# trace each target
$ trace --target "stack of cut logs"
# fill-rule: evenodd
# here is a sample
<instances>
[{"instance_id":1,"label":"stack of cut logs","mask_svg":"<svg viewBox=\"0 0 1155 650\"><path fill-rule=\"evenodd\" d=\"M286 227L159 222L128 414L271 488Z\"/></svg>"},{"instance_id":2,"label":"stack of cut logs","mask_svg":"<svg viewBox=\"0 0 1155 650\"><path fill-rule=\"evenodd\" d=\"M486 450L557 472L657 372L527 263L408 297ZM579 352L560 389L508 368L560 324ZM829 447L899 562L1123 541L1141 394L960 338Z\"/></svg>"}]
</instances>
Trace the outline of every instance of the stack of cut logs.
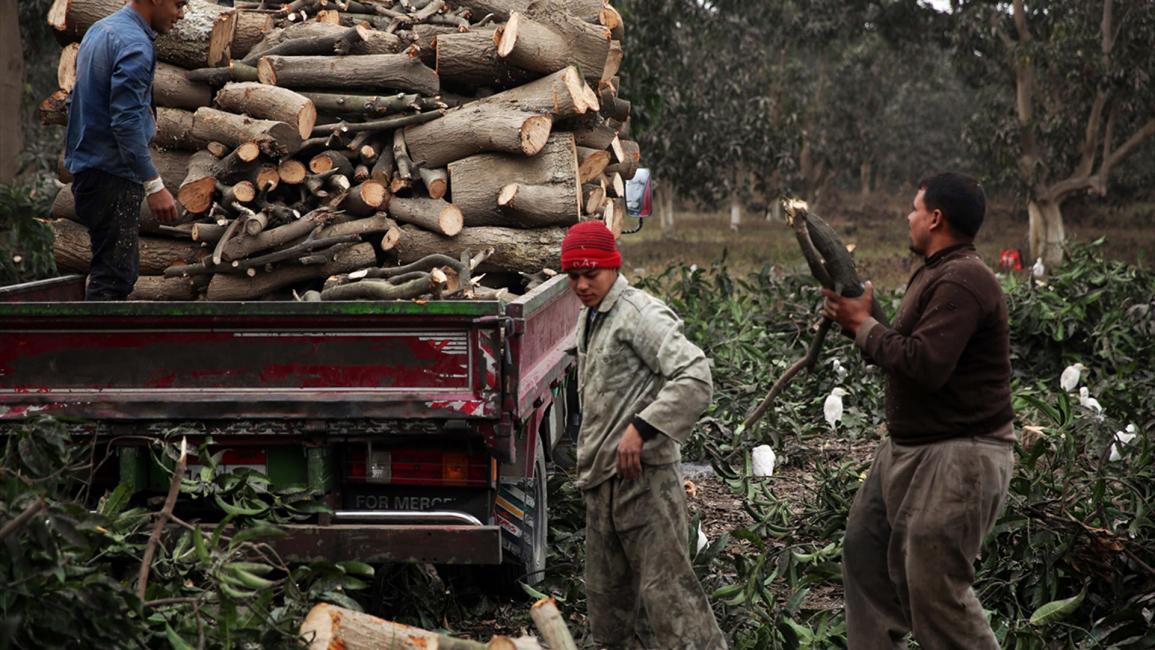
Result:
<instances>
[{"instance_id":1,"label":"stack of cut logs","mask_svg":"<svg viewBox=\"0 0 1155 650\"><path fill-rule=\"evenodd\" d=\"M617 235L625 215L624 188L640 163L639 147L627 137L630 103L618 96L623 27L619 12L601 0L294 0L287 5L239 1L232 7L191 0L173 31L156 38L158 62L154 91L158 129L152 159L183 212L179 225L157 224L145 204L141 209L141 275L132 298L146 300L509 298L543 280L556 269L564 230L582 219L602 219ZM66 123L65 101L75 80L78 41L94 22L120 8L124 0L56 0L47 17L63 46L59 68L60 89L40 105L45 124ZM85 272L89 259L87 234L76 220L72 191L64 186L53 205L57 263L62 271Z\"/></svg>"}]
</instances>

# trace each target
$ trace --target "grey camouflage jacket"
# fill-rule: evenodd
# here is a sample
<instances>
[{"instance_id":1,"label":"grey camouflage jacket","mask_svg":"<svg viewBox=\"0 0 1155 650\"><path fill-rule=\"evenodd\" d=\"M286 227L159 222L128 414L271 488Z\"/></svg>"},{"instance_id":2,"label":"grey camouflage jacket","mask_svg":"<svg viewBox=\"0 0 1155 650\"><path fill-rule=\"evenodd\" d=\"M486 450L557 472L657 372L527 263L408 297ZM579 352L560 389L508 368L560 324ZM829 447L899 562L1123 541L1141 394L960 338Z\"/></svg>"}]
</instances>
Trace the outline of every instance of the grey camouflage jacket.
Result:
<instances>
[{"instance_id":1,"label":"grey camouflage jacket","mask_svg":"<svg viewBox=\"0 0 1155 650\"><path fill-rule=\"evenodd\" d=\"M582 421L578 441L577 484L582 489L591 489L616 474L617 447L628 426L636 415L661 433L644 443L642 455L643 464L657 465L680 461L680 446L689 435L694 424L710 403L712 395L712 380L708 361L701 349L684 337L681 321L667 305L641 290L632 287L621 274L598 307L587 341L586 330L589 323L589 308L582 308L576 332L578 363L578 386L582 411Z\"/></svg>"}]
</instances>

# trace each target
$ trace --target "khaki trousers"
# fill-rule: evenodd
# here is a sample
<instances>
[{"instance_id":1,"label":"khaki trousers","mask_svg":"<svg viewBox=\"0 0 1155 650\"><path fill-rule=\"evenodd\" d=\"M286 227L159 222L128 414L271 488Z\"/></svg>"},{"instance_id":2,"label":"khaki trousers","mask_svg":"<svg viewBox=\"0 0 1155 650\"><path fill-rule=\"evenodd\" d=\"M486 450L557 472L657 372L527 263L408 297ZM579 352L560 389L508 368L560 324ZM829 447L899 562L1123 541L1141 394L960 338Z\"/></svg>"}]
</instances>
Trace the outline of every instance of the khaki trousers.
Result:
<instances>
[{"instance_id":1,"label":"khaki trousers","mask_svg":"<svg viewBox=\"0 0 1155 650\"><path fill-rule=\"evenodd\" d=\"M906 648L906 635L911 633L924 650L999 648L973 589L974 564L985 536L990 532L1005 502L1014 463L1012 444L975 436L922 445L902 445L888 439L880 444L868 476L856 497L849 516L843 551L843 569L849 649L864 650Z\"/></svg>"},{"instance_id":2,"label":"khaki trousers","mask_svg":"<svg viewBox=\"0 0 1155 650\"><path fill-rule=\"evenodd\" d=\"M616 476L583 493L586 510L586 555L585 576L588 612L593 637L599 648L621 649L638 647L638 636L648 637L651 631L654 638L640 645L647 648L707 650L726 649L726 644L703 590L694 573L688 553L688 518L683 484L679 464L643 465L643 474L637 479L628 481Z\"/></svg>"}]
</instances>

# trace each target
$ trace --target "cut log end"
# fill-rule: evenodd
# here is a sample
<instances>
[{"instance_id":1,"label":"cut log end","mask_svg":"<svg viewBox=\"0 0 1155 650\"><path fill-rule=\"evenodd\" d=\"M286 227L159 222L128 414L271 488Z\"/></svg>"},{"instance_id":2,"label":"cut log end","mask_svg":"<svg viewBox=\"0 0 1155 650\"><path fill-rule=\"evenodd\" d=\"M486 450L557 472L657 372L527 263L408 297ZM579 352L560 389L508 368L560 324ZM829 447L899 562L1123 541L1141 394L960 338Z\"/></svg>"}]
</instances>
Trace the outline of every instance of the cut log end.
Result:
<instances>
[{"instance_id":1,"label":"cut log end","mask_svg":"<svg viewBox=\"0 0 1155 650\"><path fill-rule=\"evenodd\" d=\"M213 177L209 176L186 183L179 188L177 199L186 211L196 214L200 214L208 211L212 204L215 189L216 181Z\"/></svg>"},{"instance_id":2,"label":"cut log end","mask_svg":"<svg viewBox=\"0 0 1155 650\"><path fill-rule=\"evenodd\" d=\"M307 176L307 170L303 162L291 159L286 159L280 163L276 170L280 181L290 185L296 185L302 183Z\"/></svg>"},{"instance_id":3,"label":"cut log end","mask_svg":"<svg viewBox=\"0 0 1155 650\"><path fill-rule=\"evenodd\" d=\"M457 207L452 204L448 204L441 211L438 218L441 230L446 236L453 237L460 233L463 227L464 219L462 212Z\"/></svg>"},{"instance_id":4,"label":"cut log end","mask_svg":"<svg viewBox=\"0 0 1155 650\"><path fill-rule=\"evenodd\" d=\"M522 16L519 12L513 12L507 23L500 29L495 31L494 36L498 56L502 58L508 57L513 50L516 44Z\"/></svg>"},{"instance_id":5,"label":"cut log end","mask_svg":"<svg viewBox=\"0 0 1155 650\"><path fill-rule=\"evenodd\" d=\"M521 148L523 153L530 156L537 154L545 145L549 137L552 126L552 120L549 116L538 115L528 118L521 128L520 133Z\"/></svg>"},{"instance_id":6,"label":"cut log end","mask_svg":"<svg viewBox=\"0 0 1155 650\"><path fill-rule=\"evenodd\" d=\"M277 86L277 78L275 70L270 60L266 58L261 58L258 63L257 67L258 75L258 79L260 83Z\"/></svg>"}]
</instances>

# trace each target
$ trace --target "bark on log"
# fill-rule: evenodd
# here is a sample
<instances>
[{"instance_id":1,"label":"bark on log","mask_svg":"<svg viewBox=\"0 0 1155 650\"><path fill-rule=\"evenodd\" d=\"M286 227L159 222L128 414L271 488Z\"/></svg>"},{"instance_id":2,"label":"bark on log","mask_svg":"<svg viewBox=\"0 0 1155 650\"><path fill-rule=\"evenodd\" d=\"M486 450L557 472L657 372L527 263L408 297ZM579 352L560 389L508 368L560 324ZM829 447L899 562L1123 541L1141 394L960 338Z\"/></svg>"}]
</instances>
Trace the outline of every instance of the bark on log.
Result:
<instances>
[{"instance_id":1,"label":"bark on log","mask_svg":"<svg viewBox=\"0 0 1155 650\"><path fill-rule=\"evenodd\" d=\"M479 100L480 103L512 105L522 110L540 113L548 113L557 121L583 114L590 110L597 111L599 106L596 94L581 77L576 68L571 66L532 82Z\"/></svg>"},{"instance_id":2,"label":"bark on log","mask_svg":"<svg viewBox=\"0 0 1155 650\"><path fill-rule=\"evenodd\" d=\"M400 264L412 263L428 255L437 253L458 257L466 250L477 252L492 247L496 251L478 268L480 272L493 271L536 272L546 267L559 268L560 260L560 246L567 228L524 229L493 227L465 227L455 237L447 237L410 225L403 225L401 238L393 252Z\"/></svg>"},{"instance_id":3,"label":"bark on log","mask_svg":"<svg viewBox=\"0 0 1155 650\"><path fill-rule=\"evenodd\" d=\"M361 235L388 234L393 233L392 239L395 243L400 238L400 231L398 223L390 218L383 211L369 217L344 221L324 227L317 236L323 238L333 238L352 234Z\"/></svg>"},{"instance_id":4,"label":"bark on log","mask_svg":"<svg viewBox=\"0 0 1155 650\"><path fill-rule=\"evenodd\" d=\"M362 35L356 28L325 24L325 29L306 37L300 37L284 40L277 44L252 54L245 58L243 62L250 65L256 65L261 57L273 55L288 56L351 54L354 43L362 40Z\"/></svg>"},{"instance_id":5,"label":"bark on log","mask_svg":"<svg viewBox=\"0 0 1155 650\"><path fill-rule=\"evenodd\" d=\"M413 111L425 111L446 108L445 104L435 97L424 97L418 94L370 95L358 95L334 93L322 93L302 92L301 95L313 101L318 113L374 118Z\"/></svg>"},{"instance_id":6,"label":"bark on log","mask_svg":"<svg viewBox=\"0 0 1155 650\"><path fill-rule=\"evenodd\" d=\"M91 260L91 246L88 232L85 227L72 221L64 219L57 219L49 222L54 234L53 250L59 272L87 273ZM140 273L144 275L162 275L165 268L174 264L184 264L196 261L204 252L199 243L178 239L155 237L141 237L139 241Z\"/></svg>"},{"instance_id":7,"label":"bark on log","mask_svg":"<svg viewBox=\"0 0 1155 650\"><path fill-rule=\"evenodd\" d=\"M206 83L215 87L221 86L228 82L255 82L259 80L257 67L246 65L237 61L232 61L225 67L201 68L188 71L188 77L190 81Z\"/></svg>"},{"instance_id":8,"label":"bark on log","mask_svg":"<svg viewBox=\"0 0 1155 650\"><path fill-rule=\"evenodd\" d=\"M159 107L156 112L157 126L157 133L152 144L160 148L172 150L181 150L193 152L203 149L212 138L197 137L193 132L194 122L194 113L180 109Z\"/></svg>"},{"instance_id":9,"label":"bark on log","mask_svg":"<svg viewBox=\"0 0 1155 650\"><path fill-rule=\"evenodd\" d=\"M132 292L127 299L131 301L194 301L198 298L199 292L198 285L190 278L173 278L151 275L142 275L137 279Z\"/></svg>"},{"instance_id":10,"label":"bark on log","mask_svg":"<svg viewBox=\"0 0 1155 650\"><path fill-rule=\"evenodd\" d=\"M212 205L217 183L216 177L219 172L219 161L209 151L199 151L191 156L185 179L181 183L176 196L179 203L190 213L199 214L207 212Z\"/></svg>"},{"instance_id":11,"label":"bark on log","mask_svg":"<svg viewBox=\"0 0 1155 650\"><path fill-rule=\"evenodd\" d=\"M62 48L58 64L57 71L58 86L60 89L70 93L74 86L76 79L76 61L79 49L79 43L69 43Z\"/></svg>"},{"instance_id":12,"label":"bark on log","mask_svg":"<svg viewBox=\"0 0 1155 650\"><path fill-rule=\"evenodd\" d=\"M600 182L583 185L583 196L582 211L587 215L599 213L606 197L606 189L604 179L599 179Z\"/></svg>"},{"instance_id":13,"label":"bark on log","mask_svg":"<svg viewBox=\"0 0 1155 650\"><path fill-rule=\"evenodd\" d=\"M468 89L484 87L500 90L522 85L538 77L536 73L519 68L497 56L497 47L492 38L492 30L478 30L465 33L451 33L436 37L436 57L435 68L443 85Z\"/></svg>"},{"instance_id":14,"label":"bark on log","mask_svg":"<svg viewBox=\"0 0 1155 650\"><path fill-rule=\"evenodd\" d=\"M157 37L155 42L157 59L186 68L216 67L227 64L230 56L230 47L234 36L236 16L234 9L199 0L192 0L185 6L183 18L175 23L169 32Z\"/></svg>"},{"instance_id":15,"label":"bark on log","mask_svg":"<svg viewBox=\"0 0 1155 650\"><path fill-rule=\"evenodd\" d=\"M418 173L429 197L435 199L440 199L444 197L448 190L448 174L447 169L443 168L431 169L424 167L418 168Z\"/></svg>"},{"instance_id":16,"label":"bark on log","mask_svg":"<svg viewBox=\"0 0 1155 650\"><path fill-rule=\"evenodd\" d=\"M48 24L54 30L54 34L57 40L62 46L67 44L80 42L84 34L94 23L118 10L125 4L125 0L55 0L49 9L47 17Z\"/></svg>"},{"instance_id":17,"label":"bark on log","mask_svg":"<svg viewBox=\"0 0 1155 650\"><path fill-rule=\"evenodd\" d=\"M542 73L551 73L573 65L577 66L587 80L600 81L610 50L610 31L603 26L593 25L573 16L557 13L540 16L536 19L520 12L514 12L507 23L496 30L494 35L498 56L517 67Z\"/></svg>"},{"instance_id":18,"label":"bark on log","mask_svg":"<svg viewBox=\"0 0 1155 650\"><path fill-rule=\"evenodd\" d=\"M44 126L67 126L67 105L69 93L59 88L43 100L38 107L37 112L39 123Z\"/></svg>"},{"instance_id":19,"label":"bark on log","mask_svg":"<svg viewBox=\"0 0 1155 650\"><path fill-rule=\"evenodd\" d=\"M309 169L312 173L316 174L325 172L335 168L339 174L346 176L351 176L353 172L353 166L345 153L333 150L328 150L316 155L309 162Z\"/></svg>"},{"instance_id":20,"label":"bark on log","mask_svg":"<svg viewBox=\"0 0 1155 650\"><path fill-rule=\"evenodd\" d=\"M59 190L49 210L49 216L55 219L64 219L79 223L75 210L75 199L70 186L65 186ZM161 224L153 217L145 199L141 201L140 212L140 233L161 233Z\"/></svg>"},{"instance_id":21,"label":"bark on log","mask_svg":"<svg viewBox=\"0 0 1155 650\"><path fill-rule=\"evenodd\" d=\"M303 216L298 220L282 226L263 231L255 237L234 239L230 240L222 251L221 256L223 261L231 261L243 259L254 253L283 246L288 243L307 235L315 228L328 224L334 216L333 212L319 210Z\"/></svg>"},{"instance_id":22,"label":"bark on log","mask_svg":"<svg viewBox=\"0 0 1155 650\"><path fill-rule=\"evenodd\" d=\"M457 4L470 10L475 18L479 19L489 14L493 14L498 21L507 21L513 12L528 12L537 0L458 0ZM560 6L568 13L589 20L595 19L600 13L604 5L604 0L566 0Z\"/></svg>"},{"instance_id":23,"label":"bark on log","mask_svg":"<svg viewBox=\"0 0 1155 650\"><path fill-rule=\"evenodd\" d=\"M316 110L311 100L291 90L252 82L226 84L216 95L216 103L222 109L235 113L242 113L252 117L286 123L296 127L302 140L310 136L316 120Z\"/></svg>"},{"instance_id":24,"label":"bark on log","mask_svg":"<svg viewBox=\"0 0 1155 650\"><path fill-rule=\"evenodd\" d=\"M572 198L572 214L579 215L580 189L576 151L572 133L554 133L549 139L546 145L536 156L525 158L504 154L481 154L451 163L448 167L453 200L463 214L466 226L499 225L516 227L520 225L519 220L503 211L498 204L498 197L504 187L512 183L531 185L558 184L568 186L565 190Z\"/></svg>"},{"instance_id":25,"label":"bark on log","mask_svg":"<svg viewBox=\"0 0 1155 650\"><path fill-rule=\"evenodd\" d=\"M348 89L362 91L396 90L428 95L438 95L439 83L436 73L409 54L399 54L344 56L308 56L290 57L272 56L262 57L258 66L258 74L262 83L292 88L317 89Z\"/></svg>"},{"instance_id":26,"label":"bark on log","mask_svg":"<svg viewBox=\"0 0 1155 650\"><path fill-rule=\"evenodd\" d=\"M395 34L371 28L364 25L358 25L354 28L360 33L361 40L352 43L350 54L360 55L383 54L393 54L402 52L409 44Z\"/></svg>"},{"instance_id":27,"label":"bark on log","mask_svg":"<svg viewBox=\"0 0 1155 650\"><path fill-rule=\"evenodd\" d=\"M207 84L190 81L188 77L188 71L168 63L158 62L153 85L153 95L157 106L181 109L188 111L194 111L199 107L211 105L212 100L212 92Z\"/></svg>"},{"instance_id":28,"label":"bark on log","mask_svg":"<svg viewBox=\"0 0 1155 650\"><path fill-rule=\"evenodd\" d=\"M339 208L347 214L359 217L367 217L380 210L386 209L390 202L391 195L387 191L384 185L372 180L368 180L351 188L340 203Z\"/></svg>"},{"instance_id":29,"label":"bark on log","mask_svg":"<svg viewBox=\"0 0 1155 650\"><path fill-rule=\"evenodd\" d=\"M274 27L274 20L271 14L253 11L237 10L234 34L230 49L230 54L233 58L240 59L244 58L256 44L260 42Z\"/></svg>"},{"instance_id":30,"label":"bark on log","mask_svg":"<svg viewBox=\"0 0 1155 650\"><path fill-rule=\"evenodd\" d=\"M455 206L441 199L412 197L414 198L396 197L389 202L388 211L389 216L399 222L418 226L428 231L434 232L449 237L454 237L462 230L463 222L462 212Z\"/></svg>"},{"instance_id":31,"label":"bark on log","mask_svg":"<svg viewBox=\"0 0 1155 650\"><path fill-rule=\"evenodd\" d=\"M274 157L281 157L293 154L299 149L303 141L296 126L277 121L255 119L211 108L205 107L197 110L194 116L192 134L205 140L215 140L233 146L246 142L255 142L265 154Z\"/></svg>"},{"instance_id":32,"label":"bark on log","mask_svg":"<svg viewBox=\"0 0 1155 650\"><path fill-rule=\"evenodd\" d=\"M587 123L573 126L572 130L574 134L576 144L580 147L595 149L610 149L614 144L618 133L599 117Z\"/></svg>"},{"instance_id":33,"label":"bark on log","mask_svg":"<svg viewBox=\"0 0 1155 650\"><path fill-rule=\"evenodd\" d=\"M255 299L274 291L300 283L324 278L330 275L349 272L376 265L376 258L372 245L367 242L353 246L338 253L333 261L323 265L299 266L284 266L267 273L258 273L255 277L239 276L220 273L214 275L206 294L206 299L214 301L230 301Z\"/></svg>"},{"instance_id":34,"label":"bark on log","mask_svg":"<svg viewBox=\"0 0 1155 650\"><path fill-rule=\"evenodd\" d=\"M150 153L151 159L167 189L175 195L186 175L188 166L192 156L190 153L182 151L170 151L151 148Z\"/></svg>"},{"instance_id":35,"label":"bark on log","mask_svg":"<svg viewBox=\"0 0 1155 650\"><path fill-rule=\"evenodd\" d=\"M513 182L502 189L498 198L498 204L502 211L522 225L528 227L573 225L579 221L578 198L574 196L575 185L567 183L557 183L542 185L527 185Z\"/></svg>"},{"instance_id":36,"label":"bark on log","mask_svg":"<svg viewBox=\"0 0 1155 650\"><path fill-rule=\"evenodd\" d=\"M538 153L549 138L552 122L551 117L498 105L471 104L449 111L442 118L423 124L405 128L405 138L410 156L417 164L430 167L442 167L450 162L483 152L503 152L532 156Z\"/></svg>"}]
</instances>

